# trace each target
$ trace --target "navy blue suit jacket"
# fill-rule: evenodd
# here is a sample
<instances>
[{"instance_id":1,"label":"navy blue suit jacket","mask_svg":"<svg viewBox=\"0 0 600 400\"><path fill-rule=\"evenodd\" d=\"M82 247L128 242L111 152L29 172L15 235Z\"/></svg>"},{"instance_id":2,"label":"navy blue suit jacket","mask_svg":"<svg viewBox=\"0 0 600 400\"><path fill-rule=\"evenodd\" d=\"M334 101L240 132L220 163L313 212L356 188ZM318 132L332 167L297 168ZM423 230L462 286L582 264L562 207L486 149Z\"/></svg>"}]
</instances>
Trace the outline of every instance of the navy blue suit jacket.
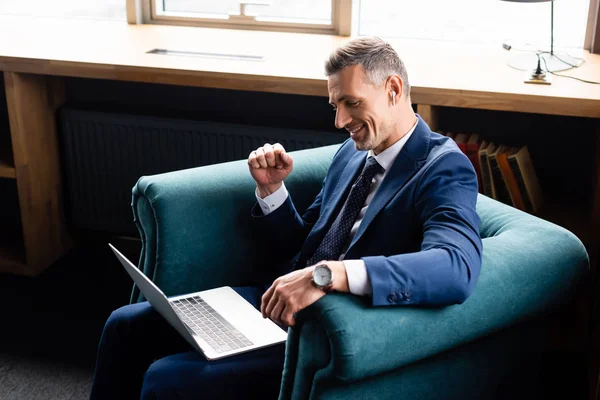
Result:
<instances>
[{"instance_id":1,"label":"navy blue suit jacket","mask_svg":"<svg viewBox=\"0 0 600 400\"><path fill-rule=\"evenodd\" d=\"M451 139L433 132L418 115L419 120L414 132L404 146L372 199L360 226L345 255L345 259L363 259L372 287L372 305L413 304L443 305L463 302L472 291L480 273L482 244L479 234L480 221L475 209L478 191L476 174L470 162ZM300 250L295 263L296 268L303 268L317 248L342 206L351 186L358 176L366 160L366 152L356 150L352 140L348 139L334 156L320 192L313 203L302 216L296 211L290 195L284 204L272 213L259 219L272 248L283 249L283 256L291 258ZM259 207L254 213L262 214Z\"/></svg>"}]
</instances>

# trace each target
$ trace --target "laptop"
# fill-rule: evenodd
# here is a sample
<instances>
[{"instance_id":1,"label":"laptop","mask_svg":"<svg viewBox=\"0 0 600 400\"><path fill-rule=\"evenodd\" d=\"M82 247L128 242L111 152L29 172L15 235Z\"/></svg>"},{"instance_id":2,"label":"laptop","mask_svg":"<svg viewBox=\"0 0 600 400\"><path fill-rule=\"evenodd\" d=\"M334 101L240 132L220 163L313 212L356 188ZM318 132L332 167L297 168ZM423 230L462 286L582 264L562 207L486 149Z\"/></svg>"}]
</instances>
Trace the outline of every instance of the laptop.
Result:
<instances>
[{"instance_id":1,"label":"laptop","mask_svg":"<svg viewBox=\"0 0 600 400\"><path fill-rule=\"evenodd\" d=\"M111 244L108 244L151 305L197 350L209 360L214 360L242 353L285 342L287 337L287 332L269 319L264 319L258 310L230 287L226 286L200 292L167 298L161 290Z\"/></svg>"}]
</instances>

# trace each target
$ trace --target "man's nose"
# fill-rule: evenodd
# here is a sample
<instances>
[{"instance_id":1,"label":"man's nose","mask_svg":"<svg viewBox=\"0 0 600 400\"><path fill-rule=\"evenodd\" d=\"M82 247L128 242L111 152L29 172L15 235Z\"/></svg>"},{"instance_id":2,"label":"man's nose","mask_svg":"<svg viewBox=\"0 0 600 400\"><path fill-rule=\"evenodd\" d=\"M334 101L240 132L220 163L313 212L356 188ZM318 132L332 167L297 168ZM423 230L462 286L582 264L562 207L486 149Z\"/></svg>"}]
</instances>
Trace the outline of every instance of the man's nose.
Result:
<instances>
[{"instance_id":1,"label":"man's nose","mask_svg":"<svg viewBox=\"0 0 600 400\"><path fill-rule=\"evenodd\" d=\"M335 124L336 128L341 129L348 125L351 121L352 119L347 111L342 107L338 107L336 111L336 113Z\"/></svg>"}]
</instances>

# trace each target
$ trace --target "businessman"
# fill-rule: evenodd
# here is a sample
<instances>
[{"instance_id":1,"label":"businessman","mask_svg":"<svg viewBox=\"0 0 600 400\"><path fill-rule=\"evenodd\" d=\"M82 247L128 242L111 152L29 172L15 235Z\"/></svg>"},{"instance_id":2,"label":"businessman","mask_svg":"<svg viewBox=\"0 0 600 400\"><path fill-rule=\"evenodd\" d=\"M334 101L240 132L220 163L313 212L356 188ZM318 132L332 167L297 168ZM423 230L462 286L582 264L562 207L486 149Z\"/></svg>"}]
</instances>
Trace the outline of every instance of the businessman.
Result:
<instances>
[{"instance_id":1,"label":"businessman","mask_svg":"<svg viewBox=\"0 0 600 400\"><path fill-rule=\"evenodd\" d=\"M376 38L360 38L349 42L332 53L325 65L330 103L335 111L335 127L348 131L349 137L335 154L321 190L311 206L300 216L283 182L293 171L293 159L280 144L266 144L252 152L248 158L249 171L256 183L257 204L252 210L261 247L270 249L265 256L280 266L280 277L262 287L235 288L268 318L286 326L294 326L299 312L331 292L347 292L368 297L374 306L444 305L462 303L471 293L477 281L481 266L481 240L479 236L479 219L476 213L477 177L469 161L451 140L433 132L412 109L408 76L404 65L390 44ZM145 302L117 309L107 321L99 348L92 398L211 398L259 396L271 398L277 396L284 357L283 344L210 363L196 352Z\"/></svg>"}]
</instances>

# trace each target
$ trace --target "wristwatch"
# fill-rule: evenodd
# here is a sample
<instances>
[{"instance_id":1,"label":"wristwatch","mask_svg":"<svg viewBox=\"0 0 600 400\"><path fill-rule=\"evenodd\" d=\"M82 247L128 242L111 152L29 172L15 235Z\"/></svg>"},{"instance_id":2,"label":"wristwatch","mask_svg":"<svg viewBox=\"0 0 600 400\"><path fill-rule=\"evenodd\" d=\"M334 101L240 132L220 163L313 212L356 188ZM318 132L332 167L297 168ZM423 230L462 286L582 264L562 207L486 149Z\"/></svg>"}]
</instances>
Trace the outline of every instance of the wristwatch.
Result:
<instances>
[{"instance_id":1,"label":"wristwatch","mask_svg":"<svg viewBox=\"0 0 600 400\"><path fill-rule=\"evenodd\" d=\"M333 284L333 272L327 264L320 264L315 267L312 274L312 281L315 286L320 289L326 292L331 292Z\"/></svg>"}]
</instances>

